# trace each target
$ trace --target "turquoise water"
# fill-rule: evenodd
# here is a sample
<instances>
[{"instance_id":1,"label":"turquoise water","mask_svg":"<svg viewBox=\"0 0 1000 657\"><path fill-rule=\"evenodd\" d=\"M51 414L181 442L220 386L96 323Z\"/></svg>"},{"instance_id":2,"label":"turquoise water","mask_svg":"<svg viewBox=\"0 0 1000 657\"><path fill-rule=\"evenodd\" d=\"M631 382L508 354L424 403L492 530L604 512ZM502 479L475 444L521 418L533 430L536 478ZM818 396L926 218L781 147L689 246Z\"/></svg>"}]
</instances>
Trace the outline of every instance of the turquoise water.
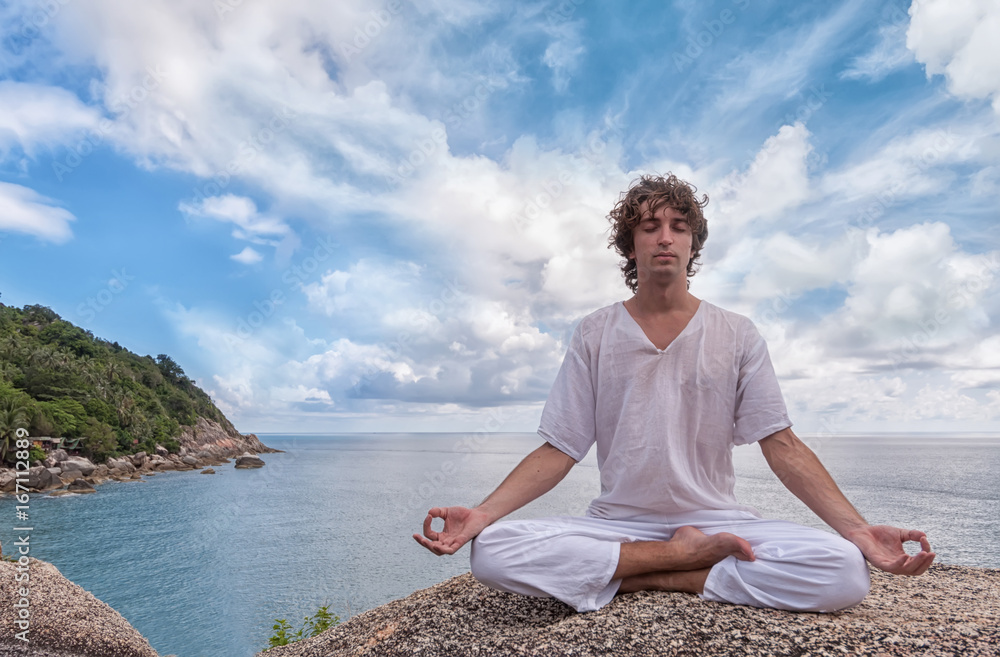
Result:
<instances>
[{"instance_id":1,"label":"turquoise water","mask_svg":"<svg viewBox=\"0 0 1000 657\"><path fill-rule=\"evenodd\" d=\"M286 618L295 625L325 603L343 619L468 570L468 548L450 557L436 557L412 542L428 506L478 503L523 456L541 442L534 434L455 435L373 434L326 436L261 436L265 443L287 452L262 456L268 464L260 470L234 470L231 465L216 468L218 475L167 472L139 482L103 484L93 496L31 497L32 555L54 563L64 575L116 609L144 634L160 654L183 657L245 657L265 648L275 618ZM853 503L872 523L889 523L926 530L942 563L1000 568L997 475L1000 470L1000 437L831 437L810 442ZM739 498L765 514L819 527L823 524L781 487L754 446L735 450ZM600 488L592 454L548 495L518 512L515 517L582 513ZM11 520L0 525L0 537L8 554L14 538L14 499L0 499L0 515Z\"/></svg>"}]
</instances>

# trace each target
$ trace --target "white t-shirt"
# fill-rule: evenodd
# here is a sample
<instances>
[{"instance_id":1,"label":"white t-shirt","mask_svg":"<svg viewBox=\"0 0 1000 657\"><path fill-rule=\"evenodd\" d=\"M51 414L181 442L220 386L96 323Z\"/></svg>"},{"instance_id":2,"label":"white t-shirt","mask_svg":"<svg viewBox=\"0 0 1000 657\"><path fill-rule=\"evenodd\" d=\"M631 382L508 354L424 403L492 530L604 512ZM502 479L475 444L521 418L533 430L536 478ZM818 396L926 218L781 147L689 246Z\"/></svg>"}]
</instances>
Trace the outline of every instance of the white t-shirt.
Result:
<instances>
[{"instance_id":1,"label":"white t-shirt","mask_svg":"<svg viewBox=\"0 0 1000 657\"><path fill-rule=\"evenodd\" d=\"M715 509L757 512L752 507L739 504L734 497L733 446L755 442L791 425L765 343L750 319L702 301L686 327L664 351L656 348L620 301L586 316L578 325L542 413L539 435L544 439L579 462L596 441L602 493L590 504L588 515L602 518L655 520L690 511Z\"/></svg>"}]
</instances>

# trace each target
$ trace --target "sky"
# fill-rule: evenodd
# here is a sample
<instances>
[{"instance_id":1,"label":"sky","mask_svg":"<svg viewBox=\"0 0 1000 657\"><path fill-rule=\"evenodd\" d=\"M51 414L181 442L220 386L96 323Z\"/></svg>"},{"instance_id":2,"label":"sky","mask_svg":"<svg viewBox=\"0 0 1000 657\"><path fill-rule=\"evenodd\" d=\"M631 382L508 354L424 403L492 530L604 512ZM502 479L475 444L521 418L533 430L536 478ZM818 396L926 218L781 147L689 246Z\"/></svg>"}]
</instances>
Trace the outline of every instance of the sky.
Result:
<instances>
[{"instance_id":1,"label":"sky","mask_svg":"<svg viewBox=\"0 0 1000 657\"><path fill-rule=\"evenodd\" d=\"M742 0L608 3L585 0L537 2L310 0L59 0L6 2L0 11L0 302L49 306L63 318L142 355L170 354L243 432L534 431L574 326L587 313L630 296L608 243L607 214L630 183L642 174L673 172L708 195L709 238L690 291L697 297L752 318L766 339L797 434L812 435L871 432L996 431L1000 410L1000 8L998 0L847 1L830 3Z\"/></svg>"}]
</instances>

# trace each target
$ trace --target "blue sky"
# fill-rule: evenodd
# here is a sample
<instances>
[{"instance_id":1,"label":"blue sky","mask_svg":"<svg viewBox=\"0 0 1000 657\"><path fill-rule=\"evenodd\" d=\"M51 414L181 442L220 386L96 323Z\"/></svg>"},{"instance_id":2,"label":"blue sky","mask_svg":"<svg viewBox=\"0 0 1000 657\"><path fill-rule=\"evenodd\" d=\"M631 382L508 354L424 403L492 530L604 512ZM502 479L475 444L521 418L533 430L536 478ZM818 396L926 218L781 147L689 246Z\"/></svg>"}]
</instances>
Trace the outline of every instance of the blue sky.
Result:
<instances>
[{"instance_id":1,"label":"blue sky","mask_svg":"<svg viewBox=\"0 0 1000 657\"><path fill-rule=\"evenodd\" d=\"M592 0L528 3L285 0L281 3L179 0L54 2L0 5L0 300L9 305L38 304L139 354L169 353L243 431L533 431L575 322L591 311L629 296L606 241L606 215L628 183L643 173L672 171L708 194L709 239L691 289L696 296L751 317L766 337L795 426L801 434L877 431L992 431L1000 417L1000 208L1000 6L994 0L809 3L756 1L599 3Z\"/></svg>"}]
</instances>

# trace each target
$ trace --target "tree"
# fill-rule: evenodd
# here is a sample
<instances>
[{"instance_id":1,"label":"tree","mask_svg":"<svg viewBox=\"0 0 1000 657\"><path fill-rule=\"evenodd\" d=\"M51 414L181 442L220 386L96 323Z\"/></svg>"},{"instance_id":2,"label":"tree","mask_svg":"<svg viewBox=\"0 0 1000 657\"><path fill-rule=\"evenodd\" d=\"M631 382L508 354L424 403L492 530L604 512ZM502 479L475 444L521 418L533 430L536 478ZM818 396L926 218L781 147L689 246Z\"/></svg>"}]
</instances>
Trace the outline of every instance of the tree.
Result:
<instances>
[{"instance_id":1,"label":"tree","mask_svg":"<svg viewBox=\"0 0 1000 657\"><path fill-rule=\"evenodd\" d=\"M28 411L14 396L9 396L0 400L0 462L4 461L18 429L26 429L28 422Z\"/></svg>"},{"instance_id":2,"label":"tree","mask_svg":"<svg viewBox=\"0 0 1000 657\"><path fill-rule=\"evenodd\" d=\"M172 358L165 354L159 354L156 359L157 364L163 375L172 381L179 382L184 380L185 375L182 369Z\"/></svg>"}]
</instances>

